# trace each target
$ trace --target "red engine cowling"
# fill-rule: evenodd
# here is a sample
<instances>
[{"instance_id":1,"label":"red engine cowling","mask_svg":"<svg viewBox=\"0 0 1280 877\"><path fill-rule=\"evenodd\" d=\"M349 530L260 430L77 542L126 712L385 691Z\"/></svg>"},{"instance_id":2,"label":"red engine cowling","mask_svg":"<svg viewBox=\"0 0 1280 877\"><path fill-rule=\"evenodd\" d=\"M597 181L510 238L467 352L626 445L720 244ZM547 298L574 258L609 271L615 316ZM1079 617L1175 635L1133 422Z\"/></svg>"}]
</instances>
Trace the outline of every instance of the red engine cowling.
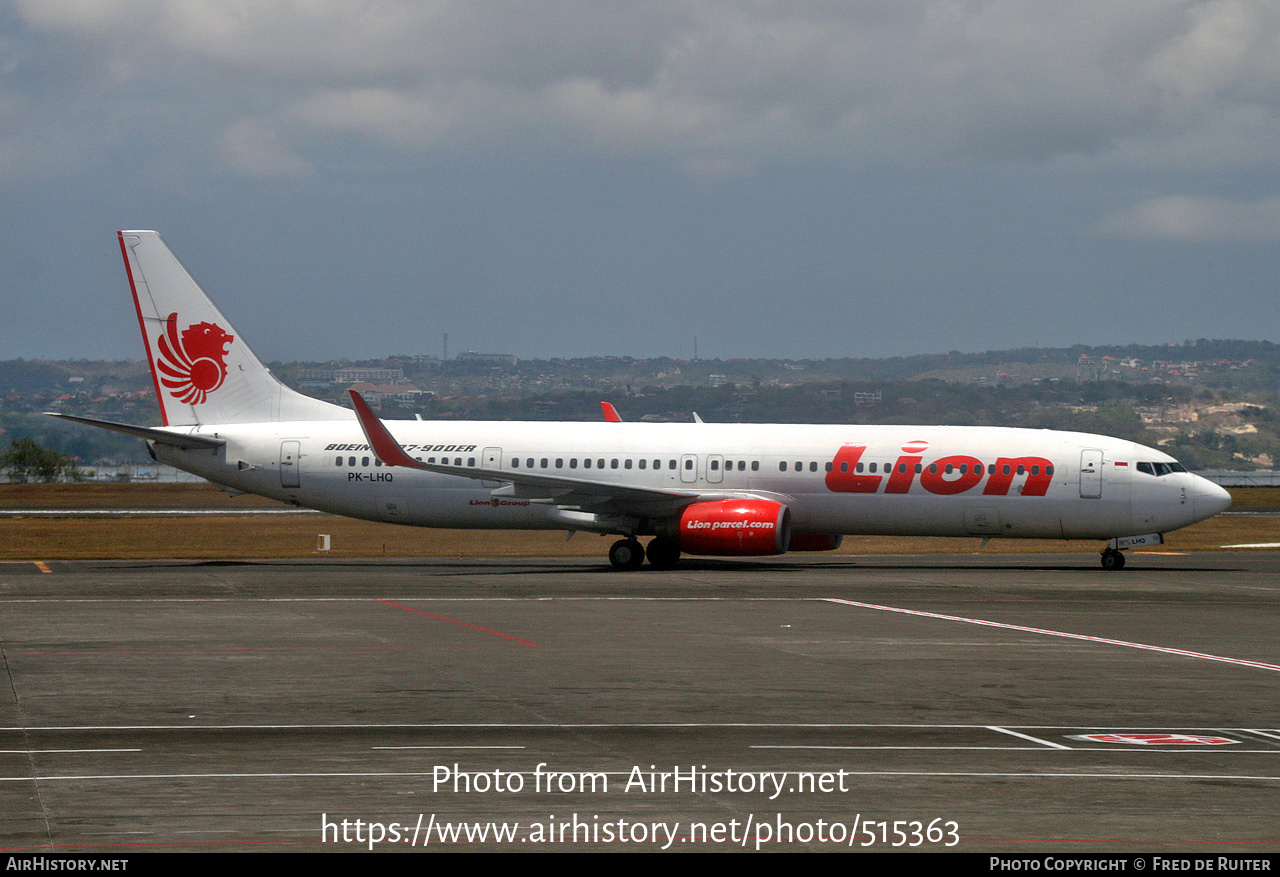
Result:
<instances>
[{"instance_id":1,"label":"red engine cowling","mask_svg":"<svg viewBox=\"0 0 1280 877\"><path fill-rule=\"evenodd\" d=\"M677 538L681 552L699 555L728 556L753 556L782 554L788 550L790 539L790 511L784 504L767 500L744 499L696 503L685 508L679 518Z\"/></svg>"}]
</instances>

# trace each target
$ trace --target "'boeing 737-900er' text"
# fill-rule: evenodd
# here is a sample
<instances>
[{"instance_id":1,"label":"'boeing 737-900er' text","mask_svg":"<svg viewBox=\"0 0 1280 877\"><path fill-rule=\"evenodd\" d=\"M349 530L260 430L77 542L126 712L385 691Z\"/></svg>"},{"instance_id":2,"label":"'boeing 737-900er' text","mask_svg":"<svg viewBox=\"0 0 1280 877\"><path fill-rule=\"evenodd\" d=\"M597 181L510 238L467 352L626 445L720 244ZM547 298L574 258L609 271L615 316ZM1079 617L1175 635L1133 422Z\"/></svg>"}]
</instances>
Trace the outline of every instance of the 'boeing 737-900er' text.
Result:
<instances>
[{"instance_id":1,"label":"'boeing 737-900er' text","mask_svg":"<svg viewBox=\"0 0 1280 877\"><path fill-rule=\"evenodd\" d=\"M618 535L608 555L616 568L672 567L681 555L760 556L837 548L845 534L956 536L1107 540L1102 567L1122 568L1124 548L1161 543L1165 533L1215 515L1230 505L1228 493L1157 450L1119 439L1083 433L988 427L622 423L609 405L599 423L381 421L357 393L351 393L355 411L298 394L272 376L153 231L123 231L118 234L164 426L143 427L59 414L55 416L143 438L155 458L224 487L347 516L423 527L569 530Z\"/></svg>"}]
</instances>

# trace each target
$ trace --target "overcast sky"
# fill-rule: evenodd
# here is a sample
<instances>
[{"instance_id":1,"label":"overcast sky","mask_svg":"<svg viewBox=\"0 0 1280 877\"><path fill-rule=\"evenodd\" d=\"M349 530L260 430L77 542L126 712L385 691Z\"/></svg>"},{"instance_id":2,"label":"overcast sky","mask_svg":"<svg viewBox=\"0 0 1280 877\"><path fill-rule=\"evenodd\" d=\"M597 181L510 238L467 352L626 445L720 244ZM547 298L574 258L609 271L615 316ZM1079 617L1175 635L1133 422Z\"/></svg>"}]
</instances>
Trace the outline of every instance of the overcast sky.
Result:
<instances>
[{"instance_id":1,"label":"overcast sky","mask_svg":"<svg viewBox=\"0 0 1280 877\"><path fill-rule=\"evenodd\" d=\"M679 356L728 357L872 356L1039 345L1161 343L1201 337L1280 340L1280 3L1267 0L839 0L827 2L367 0L0 0L0 300L5 311L0 357L142 358L115 229L156 228L263 359L306 360L422 353L471 349L533 357L598 355Z\"/></svg>"}]
</instances>

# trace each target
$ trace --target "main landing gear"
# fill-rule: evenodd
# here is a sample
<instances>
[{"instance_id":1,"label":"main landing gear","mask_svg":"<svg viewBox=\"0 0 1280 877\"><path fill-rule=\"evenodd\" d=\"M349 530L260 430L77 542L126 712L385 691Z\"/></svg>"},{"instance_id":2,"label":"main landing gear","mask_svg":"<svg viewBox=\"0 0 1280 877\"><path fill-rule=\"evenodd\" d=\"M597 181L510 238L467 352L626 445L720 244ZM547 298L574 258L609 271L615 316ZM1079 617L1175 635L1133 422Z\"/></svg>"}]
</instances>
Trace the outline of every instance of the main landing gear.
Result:
<instances>
[{"instance_id":1,"label":"main landing gear","mask_svg":"<svg viewBox=\"0 0 1280 877\"><path fill-rule=\"evenodd\" d=\"M645 558L645 552L643 546L635 539L623 539L614 543L609 550L609 560L615 569L626 570L632 570L637 569L642 565Z\"/></svg>"},{"instance_id":2,"label":"main landing gear","mask_svg":"<svg viewBox=\"0 0 1280 877\"><path fill-rule=\"evenodd\" d=\"M609 560L614 568L620 570L632 570L640 568L646 556L653 567L659 569L672 569L677 563L680 556L679 544L673 539L659 536L653 539L646 550L639 541L633 538L621 539L612 545L609 552Z\"/></svg>"},{"instance_id":3,"label":"main landing gear","mask_svg":"<svg viewBox=\"0 0 1280 877\"><path fill-rule=\"evenodd\" d=\"M1101 564L1104 570L1119 570L1123 568L1125 564L1125 558L1121 551L1109 547L1101 553Z\"/></svg>"}]
</instances>

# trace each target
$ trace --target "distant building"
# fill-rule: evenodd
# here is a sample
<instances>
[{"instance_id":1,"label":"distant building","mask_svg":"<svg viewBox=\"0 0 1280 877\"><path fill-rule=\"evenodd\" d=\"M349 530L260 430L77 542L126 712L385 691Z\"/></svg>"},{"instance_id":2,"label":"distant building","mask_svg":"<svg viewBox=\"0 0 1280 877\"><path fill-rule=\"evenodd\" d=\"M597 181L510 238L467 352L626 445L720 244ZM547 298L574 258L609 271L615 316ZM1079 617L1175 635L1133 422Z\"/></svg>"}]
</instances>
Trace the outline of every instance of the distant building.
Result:
<instances>
[{"instance_id":1,"label":"distant building","mask_svg":"<svg viewBox=\"0 0 1280 877\"><path fill-rule=\"evenodd\" d=\"M405 380L403 369L377 368L340 368L336 369L304 369L300 380L307 381L322 381L337 384L349 384L359 382L370 382L388 384L394 384Z\"/></svg>"},{"instance_id":2,"label":"distant building","mask_svg":"<svg viewBox=\"0 0 1280 877\"><path fill-rule=\"evenodd\" d=\"M399 384L379 385L367 382L357 382L349 388L359 393L373 408L380 408L383 402L389 400L402 405L412 405L426 398L435 397L434 393L422 390L415 386L406 384Z\"/></svg>"},{"instance_id":3,"label":"distant building","mask_svg":"<svg viewBox=\"0 0 1280 877\"><path fill-rule=\"evenodd\" d=\"M467 351L457 355L454 361L512 367L516 365L518 361L516 356L506 353L487 353L472 351Z\"/></svg>"}]
</instances>

